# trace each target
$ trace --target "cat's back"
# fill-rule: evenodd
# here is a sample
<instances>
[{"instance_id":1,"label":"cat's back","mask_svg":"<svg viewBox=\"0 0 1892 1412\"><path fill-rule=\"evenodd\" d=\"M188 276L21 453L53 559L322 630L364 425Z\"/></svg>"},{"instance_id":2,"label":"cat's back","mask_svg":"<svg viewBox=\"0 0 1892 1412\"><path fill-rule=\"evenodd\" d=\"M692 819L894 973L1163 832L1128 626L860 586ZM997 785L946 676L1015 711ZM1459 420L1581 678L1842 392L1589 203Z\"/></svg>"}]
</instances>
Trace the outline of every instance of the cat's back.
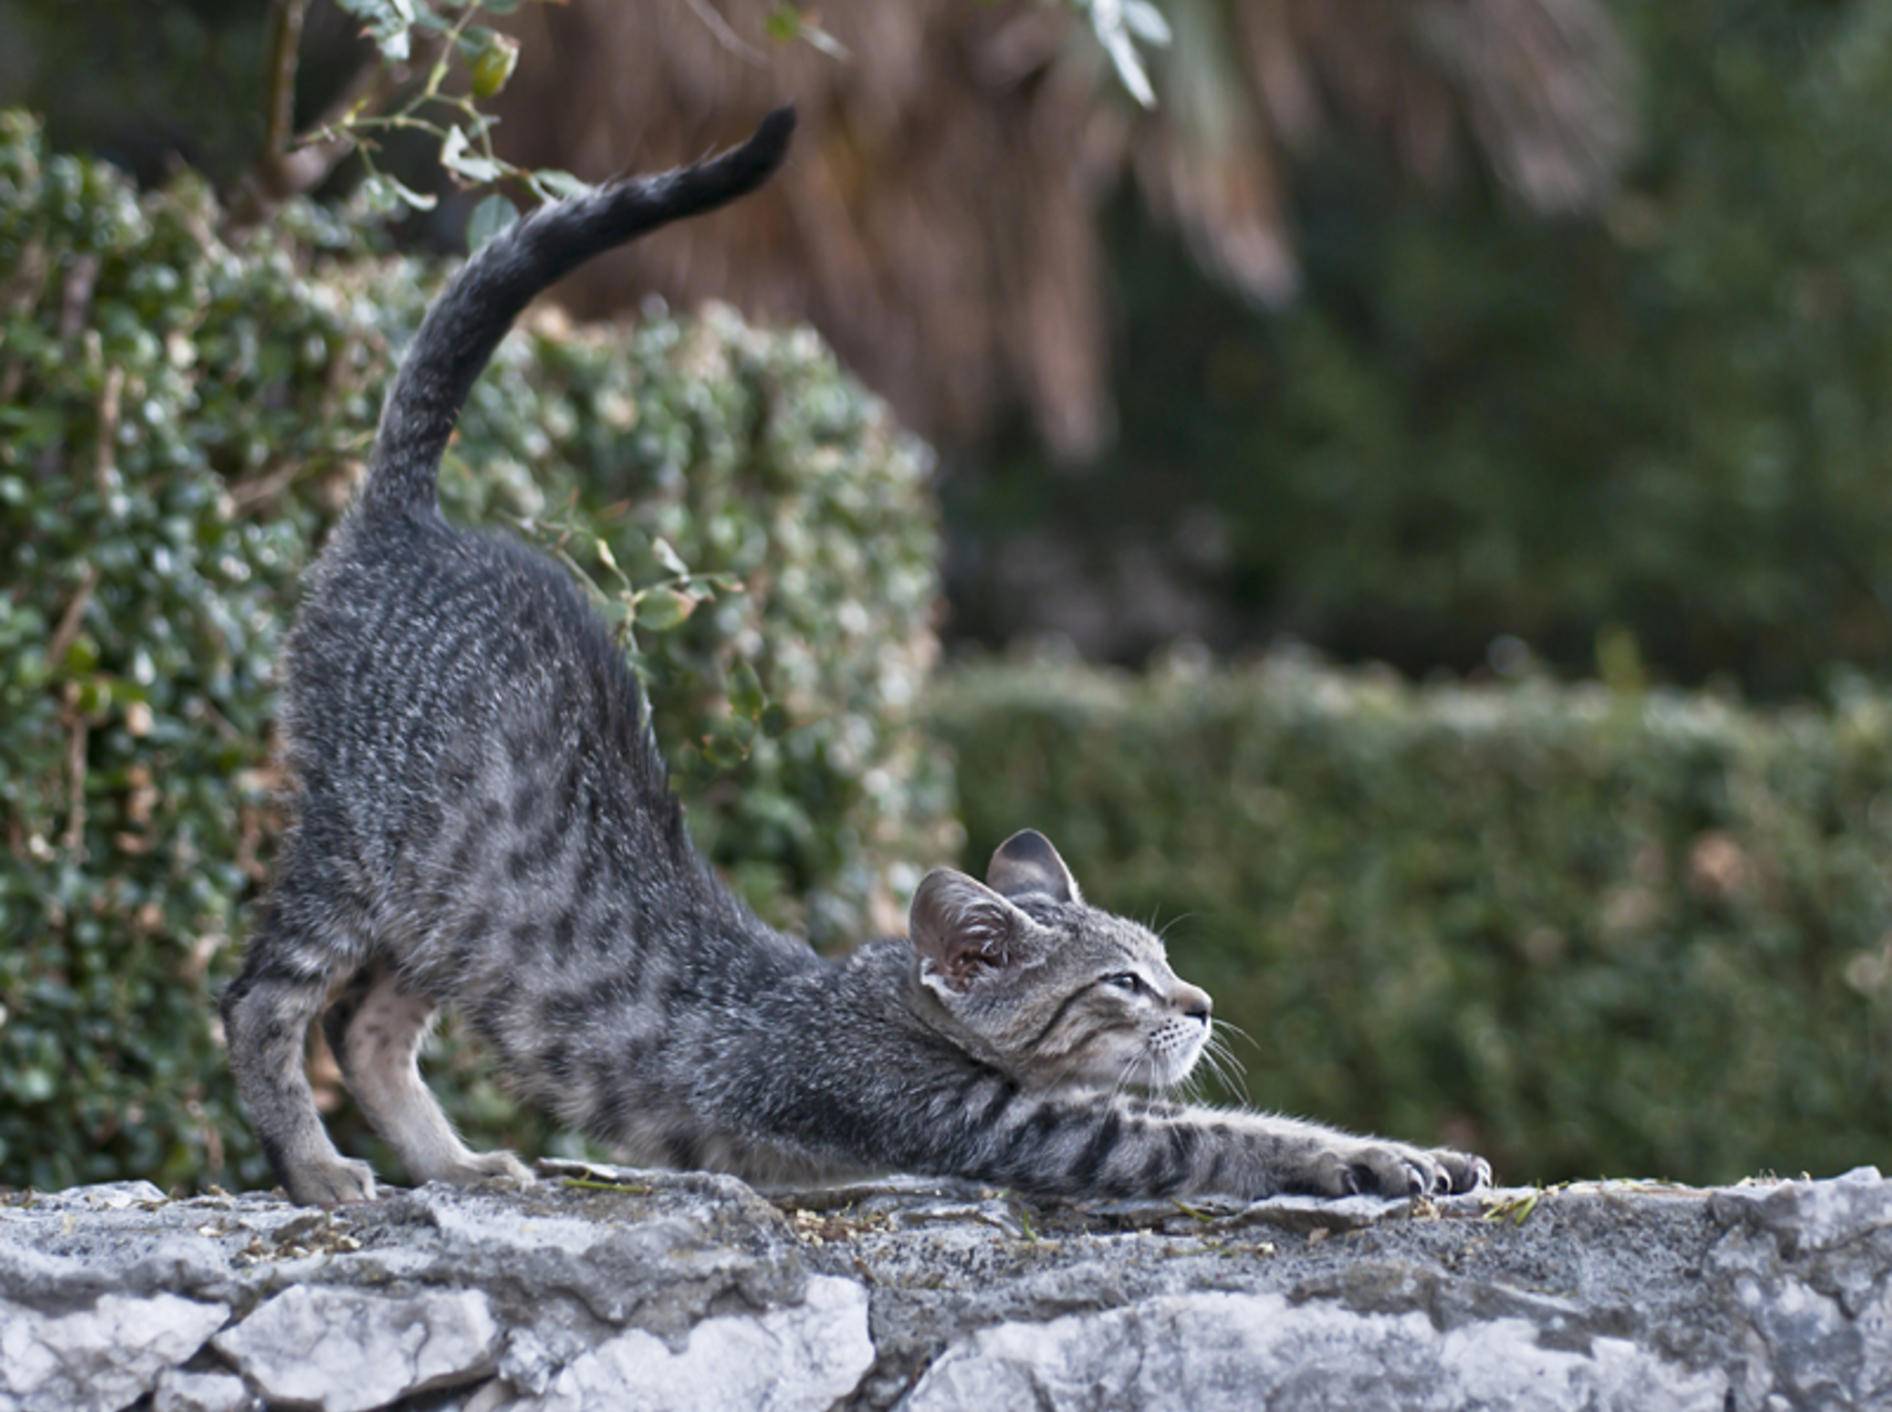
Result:
<instances>
[{"instance_id":1,"label":"cat's back","mask_svg":"<svg viewBox=\"0 0 1892 1412\"><path fill-rule=\"evenodd\" d=\"M364 821L438 810L443 799L499 767L514 781L570 769L581 754L589 766L621 773L629 790L654 768L639 728L641 696L622 654L569 575L551 560L507 535L456 529L431 512L379 520L351 516L307 574L303 601L284 661L287 757L305 803L340 794Z\"/></svg>"}]
</instances>

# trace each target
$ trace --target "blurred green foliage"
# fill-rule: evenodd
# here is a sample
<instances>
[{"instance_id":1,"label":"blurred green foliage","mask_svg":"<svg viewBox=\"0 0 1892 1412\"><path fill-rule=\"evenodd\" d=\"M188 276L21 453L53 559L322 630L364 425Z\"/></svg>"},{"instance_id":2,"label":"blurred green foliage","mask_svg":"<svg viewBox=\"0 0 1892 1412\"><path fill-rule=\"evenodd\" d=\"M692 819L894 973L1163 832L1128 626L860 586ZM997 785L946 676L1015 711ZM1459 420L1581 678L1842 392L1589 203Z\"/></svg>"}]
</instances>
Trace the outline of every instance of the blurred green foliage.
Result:
<instances>
[{"instance_id":1,"label":"blurred green foliage","mask_svg":"<svg viewBox=\"0 0 1892 1412\"><path fill-rule=\"evenodd\" d=\"M268 6L237 0L87 0L82 14L65 0L0 0L0 106L21 106L42 115L56 146L101 151L146 179L155 179L179 158L220 182L232 181L252 160L263 142L265 57ZM341 80L330 60L309 78L325 93Z\"/></svg>"},{"instance_id":2,"label":"blurred green foliage","mask_svg":"<svg viewBox=\"0 0 1892 1412\"><path fill-rule=\"evenodd\" d=\"M0 1184L51 1186L136 1175L166 1183L255 1181L264 1171L232 1104L210 993L236 964L243 909L262 882L279 820L270 761L275 664L299 571L357 477L394 352L411 332L440 273L430 264L376 254L336 215L296 205L264 232L228 237L207 189L188 177L142 197L111 167L47 153L32 119L0 116ZM550 318L508 341L475 393L442 481L449 514L489 522L511 519L605 588L599 606L623 620L626 595L609 564L639 589L637 665L657 685L656 719L703 845L766 915L824 941L891 923L912 880L886 859L924 858L953 848L948 774L913 719L931 654L936 537L925 455L807 332L758 333L724 310L679 320L656 309L633 329L573 331ZM483 1140L538 1141L451 1042L439 1059L455 1113Z\"/></svg>"},{"instance_id":3,"label":"blurred green foliage","mask_svg":"<svg viewBox=\"0 0 1892 1412\"><path fill-rule=\"evenodd\" d=\"M1198 273L1174 239L1123 209L1114 269L1122 317L1122 445L1098 467L1047 474L1029 449L949 484L949 514L982 565L1011 534L1062 536L1107 569L1144 545L1208 602L1217 646L1290 634L1342 659L1381 659L1413 672L1480 664L1493 638L1515 634L1564 671L1594 671L1599 631L1635 643L1657 677L1685 683L1727 676L1768 697L1816 690L1833 660L1892 669L1892 271L1883 248L1892 229L1892 8L1863 0L1686 0L1617 8L1642 72L1642 155L1601 220L1525 221L1475 172L1438 197L1421 197L1368 151L1335 132L1294 173L1293 209L1305 288L1286 311L1245 310ZM967 573L965 625L994 640L1031 621L1030 603ZM1131 656L1159 635L1110 645Z\"/></svg>"},{"instance_id":4,"label":"blurred green foliage","mask_svg":"<svg viewBox=\"0 0 1892 1412\"><path fill-rule=\"evenodd\" d=\"M961 667L929 699L934 727L956 750L973 867L1012 829L1034 825L1054 839L1093 901L1165 927L1173 963L1256 1041L1236 1044L1255 1103L1418 1141L1449 1141L1486 1151L1506 1182L1640 1174L1709 1182L1765 1170L1828 1173L1883 1159L1892 1137L1892 887L1884 841L1892 827L1892 701L1864 692L1834 712L1760 713L1706 697L1526 683L1510 687L1404 686L1389 675L1344 674L1282 659L1247 669L1157 671L1144 678L1045 662Z\"/></svg>"}]
</instances>

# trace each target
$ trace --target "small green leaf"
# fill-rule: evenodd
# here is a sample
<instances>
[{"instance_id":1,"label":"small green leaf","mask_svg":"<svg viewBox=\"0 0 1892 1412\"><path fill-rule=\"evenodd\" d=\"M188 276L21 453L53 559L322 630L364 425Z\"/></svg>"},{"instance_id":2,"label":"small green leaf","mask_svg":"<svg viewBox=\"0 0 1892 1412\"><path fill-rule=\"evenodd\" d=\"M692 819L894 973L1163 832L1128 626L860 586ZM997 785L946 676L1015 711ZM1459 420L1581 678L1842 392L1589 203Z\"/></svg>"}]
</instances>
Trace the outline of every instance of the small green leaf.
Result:
<instances>
[{"instance_id":1,"label":"small green leaf","mask_svg":"<svg viewBox=\"0 0 1892 1412\"><path fill-rule=\"evenodd\" d=\"M384 59L390 62L403 62L410 56L411 48L409 32L416 22L417 16L413 0L339 0L340 8L365 22L365 33L372 38Z\"/></svg>"},{"instance_id":2,"label":"small green leaf","mask_svg":"<svg viewBox=\"0 0 1892 1412\"><path fill-rule=\"evenodd\" d=\"M382 183L390 195L406 206L419 210L433 210L437 204L437 196L417 191L403 183L391 174L379 171L369 181Z\"/></svg>"},{"instance_id":3,"label":"small green leaf","mask_svg":"<svg viewBox=\"0 0 1892 1412\"><path fill-rule=\"evenodd\" d=\"M416 209L425 211L434 209L438 203L435 194L419 192L395 179L390 179L397 195L404 203Z\"/></svg>"},{"instance_id":4,"label":"small green leaf","mask_svg":"<svg viewBox=\"0 0 1892 1412\"><path fill-rule=\"evenodd\" d=\"M89 634L81 633L73 638L67 648L63 665L65 673L74 677L84 676L96 668L100 660L100 651L97 643Z\"/></svg>"},{"instance_id":5,"label":"small green leaf","mask_svg":"<svg viewBox=\"0 0 1892 1412\"><path fill-rule=\"evenodd\" d=\"M542 167L531 174L531 181L546 195L554 199L561 199L588 194L593 189L590 184L563 170Z\"/></svg>"},{"instance_id":6,"label":"small green leaf","mask_svg":"<svg viewBox=\"0 0 1892 1412\"><path fill-rule=\"evenodd\" d=\"M459 126L455 125L449 131L442 144L439 160L447 169L470 183L481 184L496 180L504 173L500 163L471 151L468 137Z\"/></svg>"},{"instance_id":7,"label":"small green leaf","mask_svg":"<svg viewBox=\"0 0 1892 1412\"><path fill-rule=\"evenodd\" d=\"M732 709L740 715L751 720L759 719L768 703L767 697L755 668L746 658L737 663L730 675L728 695Z\"/></svg>"},{"instance_id":8,"label":"small green leaf","mask_svg":"<svg viewBox=\"0 0 1892 1412\"><path fill-rule=\"evenodd\" d=\"M778 4L765 19L765 31L771 39L785 42L794 40L800 36L803 26L803 18L799 9L790 3Z\"/></svg>"},{"instance_id":9,"label":"small green leaf","mask_svg":"<svg viewBox=\"0 0 1892 1412\"><path fill-rule=\"evenodd\" d=\"M681 557L665 538L658 537L653 540L652 551L665 570L674 575L686 577L689 573L689 569Z\"/></svg>"},{"instance_id":10,"label":"small green leaf","mask_svg":"<svg viewBox=\"0 0 1892 1412\"><path fill-rule=\"evenodd\" d=\"M843 60L849 57L849 52L844 45L795 4L783 0L771 10L764 22L765 33L772 39L781 42L802 41L832 58Z\"/></svg>"},{"instance_id":11,"label":"small green leaf","mask_svg":"<svg viewBox=\"0 0 1892 1412\"><path fill-rule=\"evenodd\" d=\"M759 723L762 733L772 739L781 737L790 729L791 723L787 710L779 701L770 701L763 711Z\"/></svg>"},{"instance_id":12,"label":"small green leaf","mask_svg":"<svg viewBox=\"0 0 1892 1412\"><path fill-rule=\"evenodd\" d=\"M516 68L520 47L516 39L493 32L471 64L471 92L476 99L488 99L500 93Z\"/></svg>"},{"instance_id":13,"label":"small green leaf","mask_svg":"<svg viewBox=\"0 0 1892 1412\"><path fill-rule=\"evenodd\" d=\"M702 756L712 765L720 769L728 769L740 764L747 758L749 752L746 743L731 733L726 733L719 729L703 739Z\"/></svg>"},{"instance_id":14,"label":"small green leaf","mask_svg":"<svg viewBox=\"0 0 1892 1412\"><path fill-rule=\"evenodd\" d=\"M368 214L379 216L392 216L400 211L402 204L392 179L384 174L376 172L365 177L355 191L355 199Z\"/></svg>"},{"instance_id":15,"label":"small green leaf","mask_svg":"<svg viewBox=\"0 0 1892 1412\"><path fill-rule=\"evenodd\" d=\"M635 620L638 625L656 632L667 631L677 626L690 616L696 605L693 599L671 588L659 586L641 591L635 598Z\"/></svg>"},{"instance_id":16,"label":"small green leaf","mask_svg":"<svg viewBox=\"0 0 1892 1412\"><path fill-rule=\"evenodd\" d=\"M485 197L476 205L468 221L467 242L469 251L477 250L518 219L518 211L509 199L495 193Z\"/></svg>"}]
</instances>

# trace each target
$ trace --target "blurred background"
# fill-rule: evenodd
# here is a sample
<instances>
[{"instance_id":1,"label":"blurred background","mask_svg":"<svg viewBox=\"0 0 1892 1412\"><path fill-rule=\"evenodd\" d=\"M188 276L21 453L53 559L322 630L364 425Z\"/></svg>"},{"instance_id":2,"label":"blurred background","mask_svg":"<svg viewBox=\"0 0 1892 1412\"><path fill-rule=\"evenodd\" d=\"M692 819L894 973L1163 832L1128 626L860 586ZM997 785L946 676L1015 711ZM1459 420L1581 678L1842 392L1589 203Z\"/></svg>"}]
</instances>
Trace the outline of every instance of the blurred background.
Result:
<instances>
[{"instance_id":1,"label":"blurred background","mask_svg":"<svg viewBox=\"0 0 1892 1412\"><path fill-rule=\"evenodd\" d=\"M1892 1142L1892 381L1892 9L1858 0L1159 0L1150 7L1012 0L668 0L425 6L399 0L0 0L0 1185L143 1177L185 1186L267 1179L233 1104L209 994L230 974L277 835L273 667L304 564L356 480L386 374L450 261L540 191L700 156L788 96L805 122L792 162L762 196L586 269L527 321L478 390L442 482L450 513L516 528L561 554L635 640L699 841L763 913L830 948L901 926L903 898L930 864L982 861L1016 827L1047 831L1095 900L1164 928L1174 963L1240 1025L1249 1102L1489 1154L1506 1182L1636 1174L1702 1182L1885 1162ZM430 1069L476 1140L572 1151L505 1098L449 1030ZM319 1052L318 1084L345 1147L373 1149Z\"/></svg>"}]
</instances>

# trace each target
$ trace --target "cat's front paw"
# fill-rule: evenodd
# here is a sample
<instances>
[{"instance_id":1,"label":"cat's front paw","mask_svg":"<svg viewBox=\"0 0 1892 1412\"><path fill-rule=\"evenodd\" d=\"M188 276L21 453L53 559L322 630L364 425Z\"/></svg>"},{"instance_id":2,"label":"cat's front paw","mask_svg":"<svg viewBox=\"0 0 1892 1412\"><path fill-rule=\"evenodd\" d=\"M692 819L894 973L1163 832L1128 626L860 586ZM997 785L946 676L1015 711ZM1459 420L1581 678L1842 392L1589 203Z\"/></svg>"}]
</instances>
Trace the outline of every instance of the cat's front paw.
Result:
<instances>
[{"instance_id":1,"label":"cat's front paw","mask_svg":"<svg viewBox=\"0 0 1892 1412\"><path fill-rule=\"evenodd\" d=\"M1316 1149L1310 1153L1304 1167L1291 1175L1289 1187L1329 1198L1362 1195L1396 1198L1456 1194L1490 1184L1490 1167L1482 1158L1445 1149L1424 1150L1397 1142L1365 1140Z\"/></svg>"},{"instance_id":2,"label":"cat's front paw","mask_svg":"<svg viewBox=\"0 0 1892 1412\"><path fill-rule=\"evenodd\" d=\"M288 1195L296 1204L327 1207L371 1201L376 1198L376 1184L372 1169L365 1161L338 1159L306 1162L285 1177L285 1185Z\"/></svg>"},{"instance_id":3,"label":"cat's front paw","mask_svg":"<svg viewBox=\"0 0 1892 1412\"><path fill-rule=\"evenodd\" d=\"M457 1185L492 1184L510 1189L521 1190L534 1186L536 1179L532 1170L509 1151L498 1150L482 1154L468 1153L459 1161L428 1174L430 1179L442 1180Z\"/></svg>"}]
</instances>

